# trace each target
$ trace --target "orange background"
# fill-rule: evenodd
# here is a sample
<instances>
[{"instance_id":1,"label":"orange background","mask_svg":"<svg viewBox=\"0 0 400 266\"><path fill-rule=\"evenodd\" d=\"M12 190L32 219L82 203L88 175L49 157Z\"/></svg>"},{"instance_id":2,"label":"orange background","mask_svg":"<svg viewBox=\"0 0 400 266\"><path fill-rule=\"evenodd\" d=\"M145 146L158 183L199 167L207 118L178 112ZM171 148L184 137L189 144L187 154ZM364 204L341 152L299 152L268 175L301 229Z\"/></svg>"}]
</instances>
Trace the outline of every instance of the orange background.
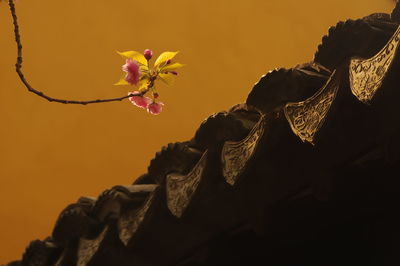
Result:
<instances>
[{"instance_id":1,"label":"orange background","mask_svg":"<svg viewBox=\"0 0 400 266\"><path fill-rule=\"evenodd\" d=\"M374 12L390 12L395 3L389 0L338 0L334 1L306 0L302 1L264 0L168 0L141 1L125 0L110 1L102 0L35 1L21 0L16 5L19 17L24 48L24 71L32 86L54 97L70 99L92 99L123 96L132 89L127 86L112 86L120 77L123 60L115 51L152 49L156 55L165 50L181 50L176 60L188 65L181 71L173 87L159 86L160 98L165 104L165 111L159 116L152 116L126 101L82 106L51 103L28 92L18 79L14 69L16 52L9 11L5 2L0 3L0 182L0 264L19 258L30 241L37 238L42 239L49 235L59 213L66 205L75 201L82 195L96 196L104 190L118 184L128 184L145 171L155 152L168 143L190 139L202 120L214 112L224 110L237 103L243 102L252 86L263 74L276 67L288 67L311 60L319 42L330 26L348 18L358 18Z\"/></svg>"}]
</instances>

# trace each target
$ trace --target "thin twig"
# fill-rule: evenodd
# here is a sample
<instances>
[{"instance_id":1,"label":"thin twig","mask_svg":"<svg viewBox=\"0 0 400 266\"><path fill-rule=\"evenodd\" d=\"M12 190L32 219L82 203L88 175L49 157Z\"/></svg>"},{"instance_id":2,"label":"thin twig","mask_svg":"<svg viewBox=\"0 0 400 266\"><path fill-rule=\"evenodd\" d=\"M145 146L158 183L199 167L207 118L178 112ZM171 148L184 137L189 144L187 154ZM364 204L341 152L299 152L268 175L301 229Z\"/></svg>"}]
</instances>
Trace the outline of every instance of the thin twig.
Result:
<instances>
[{"instance_id":1,"label":"thin twig","mask_svg":"<svg viewBox=\"0 0 400 266\"><path fill-rule=\"evenodd\" d=\"M15 39L17 46L17 50L16 71L21 80L27 89L31 92L51 102L55 102L65 104L78 104L85 105L95 103L101 103L108 102L121 101L127 98L134 96L141 96L143 93L130 94L122 97L106 99L100 99L85 101L72 100L68 100L53 98L33 88L26 79L22 71L22 64L23 60L22 53L22 46L21 42L18 22L16 13L15 9L14 0L10 0L8 1L13 21L14 29Z\"/></svg>"}]
</instances>

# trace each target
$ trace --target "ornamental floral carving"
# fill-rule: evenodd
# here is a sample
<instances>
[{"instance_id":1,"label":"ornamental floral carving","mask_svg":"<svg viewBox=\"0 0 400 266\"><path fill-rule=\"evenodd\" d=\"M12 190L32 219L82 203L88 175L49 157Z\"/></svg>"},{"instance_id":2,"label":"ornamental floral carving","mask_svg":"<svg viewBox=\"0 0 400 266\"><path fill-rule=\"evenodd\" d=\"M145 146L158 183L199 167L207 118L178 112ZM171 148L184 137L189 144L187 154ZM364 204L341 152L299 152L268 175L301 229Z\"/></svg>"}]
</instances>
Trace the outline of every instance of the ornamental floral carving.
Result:
<instances>
[{"instance_id":1,"label":"ornamental floral carving","mask_svg":"<svg viewBox=\"0 0 400 266\"><path fill-rule=\"evenodd\" d=\"M221 154L222 168L223 175L227 183L233 186L240 176L244 170L248 161L252 158L257 147L260 139L264 132L266 123L266 117L262 116L255 126L251 130L247 137L242 140L237 142L233 141L226 141L223 146Z\"/></svg>"},{"instance_id":2,"label":"ornamental floral carving","mask_svg":"<svg viewBox=\"0 0 400 266\"><path fill-rule=\"evenodd\" d=\"M293 132L304 142L306 141L313 144L315 135L323 124L331 106L336 97L339 86L339 80L338 75L335 70L325 85L312 96L304 101L295 103L287 103L284 108L284 112L287 119Z\"/></svg>"},{"instance_id":3,"label":"ornamental floral carving","mask_svg":"<svg viewBox=\"0 0 400 266\"><path fill-rule=\"evenodd\" d=\"M384 79L396 55L400 41L400 27L399 27L387 44L383 48L382 50L370 59L365 59L355 58L350 61L349 74L352 93L362 102L368 104L372 99L377 91L381 86Z\"/></svg>"},{"instance_id":4,"label":"ornamental floral carving","mask_svg":"<svg viewBox=\"0 0 400 266\"><path fill-rule=\"evenodd\" d=\"M189 174L185 175L181 175L177 173L172 173L168 175L167 174L166 183L167 201L167 205L172 214L177 217L180 218L189 204L191 200L197 189L200 182L206 165L207 159L207 150L202 156L198 162L193 168Z\"/></svg>"},{"instance_id":5,"label":"ornamental floral carving","mask_svg":"<svg viewBox=\"0 0 400 266\"><path fill-rule=\"evenodd\" d=\"M155 192L152 192L141 208L137 209L132 209L125 212L119 217L118 223L119 237L124 244L127 245L142 223L145 217L147 212L151 205L153 201Z\"/></svg>"},{"instance_id":6,"label":"ornamental floral carving","mask_svg":"<svg viewBox=\"0 0 400 266\"><path fill-rule=\"evenodd\" d=\"M101 233L94 239L91 239L81 238L79 242L78 253L77 266L86 266L93 256L97 251L101 244L105 236L108 231L108 227L105 227Z\"/></svg>"}]
</instances>

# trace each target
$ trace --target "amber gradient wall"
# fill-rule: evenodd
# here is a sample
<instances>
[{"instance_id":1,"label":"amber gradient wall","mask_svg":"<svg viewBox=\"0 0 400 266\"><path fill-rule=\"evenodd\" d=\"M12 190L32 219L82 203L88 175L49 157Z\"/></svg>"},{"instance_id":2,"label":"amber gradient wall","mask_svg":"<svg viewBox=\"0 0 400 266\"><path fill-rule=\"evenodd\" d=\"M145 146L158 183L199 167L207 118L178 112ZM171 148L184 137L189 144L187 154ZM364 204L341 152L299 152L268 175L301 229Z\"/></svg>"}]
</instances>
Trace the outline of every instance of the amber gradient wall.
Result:
<instances>
[{"instance_id":1,"label":"amber gradient wall","mask_svg":"<svg viewBox=\"0 0 400 266\"><path fill-rule=\"evenodd\" d=\"M147 1L125 0L79 0L59 1L49 0L37 1L19 0L17 6L24 49L24 72L32 85L54 97L73 99L87 99L122 96L132 89L127 86L113 86L120 76L123 61L114 51L153 49L156 55L165 50L181 50L177 60L188 65L179 74L174 87L159 86L160 97L165 103L165 110L160 116L152 116L133 106L128 101L82 106L50 103L28 92L18 79L14 69L16 50L9 11L4 0L0 5L0 264L20 257L29 241L49 236L57 216L66 205L75 201L82 195L95 196L115 184L129 184L146 171L149 161L160 148L167 143L190 139L203 119L215 112L225 110L234 104L243 102L252 86L263 74L277 67L289 67L311 60L319 42L330 26L348 18L358 18L374 12L390 12L394 4L388 0L340 0L332 1L310 0L299 1L269 0L159 0Z\"/></svg>"}]
</instances>

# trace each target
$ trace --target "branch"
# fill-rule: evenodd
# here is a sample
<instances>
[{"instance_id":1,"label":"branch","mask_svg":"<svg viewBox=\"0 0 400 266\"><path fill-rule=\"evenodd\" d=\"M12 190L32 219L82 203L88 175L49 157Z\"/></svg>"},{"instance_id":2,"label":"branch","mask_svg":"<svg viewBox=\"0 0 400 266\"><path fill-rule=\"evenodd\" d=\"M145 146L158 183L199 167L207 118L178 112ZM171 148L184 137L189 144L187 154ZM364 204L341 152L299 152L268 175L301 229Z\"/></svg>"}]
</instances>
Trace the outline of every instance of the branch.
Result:
<instances>
[{"instance_id":1,"label":"branch","mask_svg":"<svg viewBox=\"0 0 400 266\"><path fill-rule=\"evenodd\" d=\"M95 103L101 103L108 102L121 101L127 98L134 96L142 96L144 93L129 94L129 95L116 98L104 99L100 99L85 101L72 100L68 100L53 98L33 88L26 79L22 71L22 64L23 60L22 53L22 46L21 42L18 22L16 13L15 9L14 0L10 0L8 1L13 21L14 29L15 39L17 46L17 50L16 71L20 79L28 90L28 91L33 93L51 102L55 102L65 104L78 104L85 105Z\"/></svg>"}]
</instances>

